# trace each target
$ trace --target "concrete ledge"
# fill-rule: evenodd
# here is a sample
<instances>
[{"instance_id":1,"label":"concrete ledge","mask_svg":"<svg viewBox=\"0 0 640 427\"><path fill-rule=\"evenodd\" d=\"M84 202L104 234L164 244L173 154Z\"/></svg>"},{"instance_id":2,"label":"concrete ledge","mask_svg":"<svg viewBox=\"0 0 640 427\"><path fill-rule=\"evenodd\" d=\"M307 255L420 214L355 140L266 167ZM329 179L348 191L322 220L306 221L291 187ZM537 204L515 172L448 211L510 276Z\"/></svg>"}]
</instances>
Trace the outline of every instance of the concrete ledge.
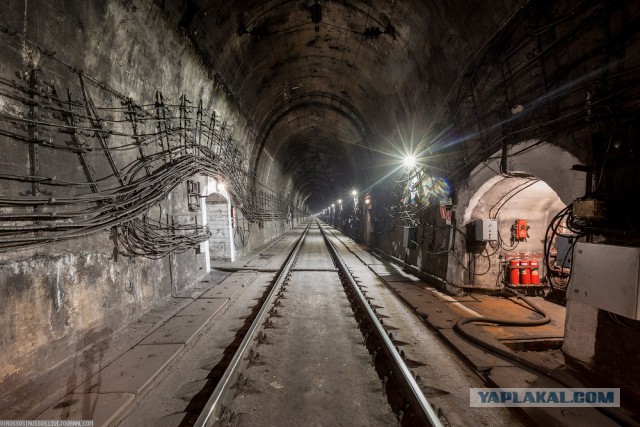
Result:
<instances>
[{"instance_id":1,"label":"concrete ledge","mask_svg":"<svg viewBox=\"0 0 640 427\"><path fill-rule=\"evenodd\" d=\"M373 253L392 263L399 265L406 271L442 291L451 293L451 288L456 286L450 284L445 280L441 278L421 271L416 267L405 262L376 248Z\"/></svg>"},{"instance_id":2,"label":"concrete ledge","mask_svg":"<svg viewBox=\"0 0 640 427\"><path fill-rule=\"evenodd\" d=\"M82 341L84 345L76 350L76 353L50 366L36 376L26 379L19 385L6 390L0 400L0 419L34 419L45 411L51 409L78 386L107 366L111 364L165 324L174 316L207 291L216 281L215 276L205 273L179 296L164 298L161 302L145 312L136 319L114 332L108 329L101 333L91 331L90 335ZM97 408L103 400L96 400L93 407ZM225 276L219 276L219 280Z\"/></svg>"}]
</instances>

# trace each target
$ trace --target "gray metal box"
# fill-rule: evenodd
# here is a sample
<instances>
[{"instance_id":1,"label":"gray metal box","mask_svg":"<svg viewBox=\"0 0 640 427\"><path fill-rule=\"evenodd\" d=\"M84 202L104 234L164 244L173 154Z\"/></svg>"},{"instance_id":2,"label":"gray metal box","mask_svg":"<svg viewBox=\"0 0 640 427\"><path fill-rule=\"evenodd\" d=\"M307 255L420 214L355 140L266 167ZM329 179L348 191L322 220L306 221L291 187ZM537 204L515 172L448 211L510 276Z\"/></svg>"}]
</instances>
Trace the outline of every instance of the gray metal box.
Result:
<instances>
[{"instance_id":1,"label":"gray metal box","mask_svg":"<svg viewBox=\"0 0 640 427\"><path fill-rule=\"evenodd\" d=\"M417 228L415 227L404 227L403 232L403 247L405 248L414 249L416 245L417 237Z\"/></svg>"},{"instance_id":2,"label":"gray metal box","mask_svg":"<svg viewBox=\"0 0 640 427\"><path fill-rule=\"evenodd\" d=\"M572 254L570 250L573 243L576 237L571 237L557 236L556 241L557 253L556 260L556 264L561 267L564 263L564 268L571 268L572 264Z\"/></svg>"},{"instance_id":3,"label":"gray metal box","mask_svg":"<svg viewBox=\"0 0 640 427\"><path fill-rule=\"evenodd\" d=\"M595 307L632 319L640 320L639 288L640 280L640 248L578 242L575 247L571 280L568 298Z\"/></svg>"},{"instance_id":4,"label":"gray metal box","mask_svg":"<svg viewBox=\"0 0 640 427\"><path fill-rule=\"evenodd\" d=\"M498 241L498 221L496 220L480 219L475 221L475 237L476 241Z\"/></svg>"}]
</instances>

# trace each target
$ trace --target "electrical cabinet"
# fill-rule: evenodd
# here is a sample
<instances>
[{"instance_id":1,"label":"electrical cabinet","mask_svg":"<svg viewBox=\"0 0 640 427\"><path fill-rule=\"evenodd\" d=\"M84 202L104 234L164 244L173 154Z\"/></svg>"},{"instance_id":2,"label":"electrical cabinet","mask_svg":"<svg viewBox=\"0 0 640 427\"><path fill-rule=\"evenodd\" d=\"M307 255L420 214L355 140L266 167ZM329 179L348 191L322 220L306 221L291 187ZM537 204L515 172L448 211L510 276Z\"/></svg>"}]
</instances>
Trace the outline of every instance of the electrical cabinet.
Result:
<instances>
[{"instance_id":1,"label":"electrical cabinet","mask_svg":"<svg viewBox=\"0 0 640 427\"><path fill-rule=\"evenodd\" d=\"M639 291L640 279L640 248L588 243L584 242L576 242L573 258L572 273L567 298L632 319L640 320L640 295Z\"/></svg>"},{"instance_id":2,"label":"electrical cabinet","mask_svg":"<svg viewBox=\"0 0 640 427\"><path fill-rule=\"evenodd\" d=\"M579 199L574 201L572 211L575 218L584 219L597 219L604 218L604 213L603 204L601 201L594 199Z\"/></svg>"},{"instance_id":3,"label":"electrical cabinet","mask_svg":"<svg viewBox=\"0 0 640 427\"><path fill-rule=\"evenodd\" d=\"M475 241L498 241L498 220L480 219L475 221Z\"/></svg>"},{"instance_id":4,"label":"electrical cabinet","mask_svg":"<svg viewBox=\"0 0 640 427\"><path fill-rule=\"evenodd\" d=\"M576 237L571 237L557 236L556 241L557 253L556 260L556 264L565 268L571 268L572 264L572 257L571 248Z\"/></svg>"},{"instance_id":5,"label":"electrical cabinet","mask_svg":"<svg viewBox=\"0 0 640 427\"><path fill-rule=\"evenodd\" d=\"M415 227L404 227L403 230L403 246L404 248L413 249L415 248L417 239L417 228Z\"/></svg>"}]
</instances>

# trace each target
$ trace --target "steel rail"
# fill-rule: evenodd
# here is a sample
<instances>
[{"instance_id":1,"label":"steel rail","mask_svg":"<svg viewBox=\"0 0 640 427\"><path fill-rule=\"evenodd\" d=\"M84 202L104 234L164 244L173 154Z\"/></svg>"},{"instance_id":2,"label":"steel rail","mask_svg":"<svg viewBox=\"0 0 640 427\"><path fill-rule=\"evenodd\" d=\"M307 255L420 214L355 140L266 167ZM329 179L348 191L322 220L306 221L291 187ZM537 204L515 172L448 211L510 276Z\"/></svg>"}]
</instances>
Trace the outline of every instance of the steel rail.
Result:
<instances>
[{"instance_id":1,"label":"steel rail","mask_svg":"<svg viewBox=\"0 0 640 427\"><path fill-rule=\"evenodd\" d=\"M197 427L202 427L212 425L219 421L223 406L229 397L229 392L231 387L236 381L240 373L241 365L242 360L254 337L261 327L263 323L274 298L278 292L288 275L290 270L296 259L303 242L312 223L309 222L290 254L288 256L272 288L238 348L234 356L216 386L212 394L194 425Z\"/></svg>"},{"instance_id":2,"label":"steel rail","mask_svg":"<svg viewBox=\"0 0 640 427\"><path fill-rule=\"evenodd\" d=\"M429 423L429 425L436 427L443 427L440 419L423 394L419 386L382 325L351 274L347 266L320 223L316 219L326 243L330 251L334 256L338 268L342 271L344 279L348 282L358 299L359 304L365 311L370 321L374 326L374 331L384 344L386 350L391 356L392 362L400 373L402 382L405 390L409 390L410 394L407 398L414 405L409 408L416 413L417 417Z\"/></svg>"}]
</instances>

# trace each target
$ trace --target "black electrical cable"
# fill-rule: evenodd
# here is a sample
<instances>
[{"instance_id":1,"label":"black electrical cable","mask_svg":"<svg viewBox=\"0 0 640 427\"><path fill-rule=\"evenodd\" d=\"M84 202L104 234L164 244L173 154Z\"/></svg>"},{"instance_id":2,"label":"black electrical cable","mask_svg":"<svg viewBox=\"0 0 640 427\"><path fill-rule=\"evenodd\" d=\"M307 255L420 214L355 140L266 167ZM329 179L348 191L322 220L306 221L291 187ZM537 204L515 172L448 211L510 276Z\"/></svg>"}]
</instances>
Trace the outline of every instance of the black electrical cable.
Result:
<instances>
[{"instance_id":1,"label":"black electrical cable","mask_svg":"<svg viewBox=\"0 0 640 427\"><path fill-rule=\"evenodd\" d=\"M52 206L70 204L99 203L96 207L84 212L66 214L86 217L82 220L74 223L15 226L0 226L0 250L8 250L37 243L43 243L81 236L107 227L124 223L155 204L187 176L209 171L215 175L225 171L225 166L210 162L213 157L204 152L204 156L185 156L167 166L161 167L151 176L145 176L125 186L116 189L110 193L80 195L73 198L29 198L21 200L0 197L0 204L31 207L36 203ZM144 161L140 161L128 170L129 180L133 179L150 162L152 163L161 159L164 153L157 153ZM286 213L273 213L247 210L246 216L258 220L279 219ZM22 236L16 233L34 230L56 232L56 236ZM231 191L236 194L238 199L245 200L242 189L234 190L231 184ZM272 198L277 207L285 204ZM205 147L191 147L199 151L206 151ZM14 238L7 237L7 233L13 233ZM79 229L79 232L67 232L72 229ZM248 208L255 207L247 203ZM63 212L60 218L64 218Z\"/></svg>"},{"instance_id":2,"label":"black electrical cable","mask_svg":"<svg viewBox=\"0 0 640 427\"><path fill-rule=\"evenodd\" d=\"M616 314L611 312L607 312L610 318L618 325L636 332L640 332L640 327L627 323L628 321L626 318L619 316Z\"/></svg>"},{"instance_id":3,"label":"black electrical cable","mask_svg":"<svg viewBox=\"0 0 640 427\"><path fill-rule=\"evenodd\" d=\"M538 179L534 179L527 182L523 183L519 185L517 190L503 201L504 197L500 199L497 203L493 205L489 212L491 218L491 211L500 203L500 205L492 217L495 219L497 218L499 212L506 203L518 194L528 188L540 181ZM507 193L508 194L511 192Z\"/></svg>"},{"instance_id":4,"label":"black electrical cable","mask_svg":"<svg viewBox=\"0 0 640 427\"><path fill-rule=\"evenodd\" d=\"M586 234L571 226L572 210L573 204L566 207L556 214L549 224L545 233L544 248L544 260L548 279L553 293L557 295L561 301L566 301L566 297L567 285L571 277L572 271L570 268L568 275L564 278L565 284L556 283L555 275L560 276L564 275L566 262L572 254L578 239ZM558 260L556 260L552 266L550 260L550 253L553 242L558 236L573 239L572 243L559 266L559 271L556 275L556 270L555 266ZM574 234L562 234L557 230L564 221L567 225L567 228Z\"/></svg>"},{"instance_id":5,"label":"black electrical cable","mask_svg":"<svg viewBox=\"0 0 640 427\"><path fill-rule=\"evenodd\" d=\"M565 387L570 388L582 387L582 384L577 383L564 376L558 374L554 371L545 366L530 360L517 353L510 351L505 345L499 345L486 341L482 337L465 330L464 325L471 323L485 323L506 326L539 326L549 323L551 320L550 316L535 303L528 298L519 294L511 289L506 288L505 290L513 294L518 298L522 300L543 318L533 320L519 321L482 317L471 317L459 319L454 326L455 331L473 343L483 348L521 365L535 373L540 374L553 380ZM597 408L608 416L620 422L624 425L629 424L630 420L624 418L626 414L611 411L609 408Z\"/></svg>"}]
</instances>

